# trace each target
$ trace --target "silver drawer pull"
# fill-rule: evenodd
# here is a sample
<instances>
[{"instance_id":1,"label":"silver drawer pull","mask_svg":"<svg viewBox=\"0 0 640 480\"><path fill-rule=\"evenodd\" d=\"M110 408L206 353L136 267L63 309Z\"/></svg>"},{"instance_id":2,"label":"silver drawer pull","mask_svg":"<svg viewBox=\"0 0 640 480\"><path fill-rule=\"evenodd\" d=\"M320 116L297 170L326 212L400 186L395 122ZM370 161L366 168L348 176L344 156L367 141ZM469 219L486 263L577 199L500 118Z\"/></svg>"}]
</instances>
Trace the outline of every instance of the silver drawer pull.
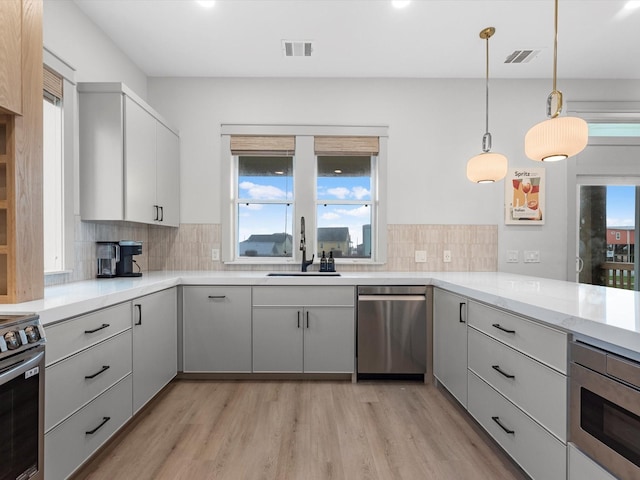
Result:
<instances>
[{"instance_id":1,"label":"silver drawer pull","mask_svg":"<svg viewBox=\"0 0 640 480\"><path fill-rule=\"evenodd\" d=\"M85 330L84 333L87 334L95 333L96 332L109 327L111 325L105 323L101 325L101 326L91 330Z\"/></svg>"},{"instance_id":2,"label":"silver drawer pull","mask_svg":"<svg viewBox=\"0 0 640 480\"><path fill-rule=\"evenodd\" d=\"M516 431L509 429L502 424L498 416L493 416L492 419L505 433L514 435Z\"/></svg>"},{"instance_id":3,"label":"silver drawer pull","mask_svg":"<svg viewBox=\"0 0 640 480\"><path fill-rule=\"evenodd\" d=\"M85 379L92 379L103 373L109 369L111 367L108 365L104 365L101 370L92 375L85 376Z\"/></svg>"},{"instance_id":4,"label":"silver drawer pull","mask_svg":"<svg viewBox=\"0 0 640 480\"><path fill-rule=\"evenodd\" d=\"M107 423L111 418L112 417L103 417L103 419L101 423L95 428L89 431L86 431L85 434L87 435L91 435L95 433Z\"/></svg>"},{"instance_id":5,"label":"silver drawer pull","mask_svg":"<svg viewBox=\"0 0 640 480\"><path fill-rule=\"evenodd\" d=\"M499 365L493 365L492 368L505 377L510 379L514 379L515 377L515 375L509 374L505 372L501 369Z\"/></svg>"},{"instance_id":6,"label":"silver drawer pull","mask_svg":"<svg viewBox=\"0 0 640 480\"><path fill-rule=\"evenodd\" d=\"M501 326L500 324L496 323L494 324L492 324L492 326L502 331L507 333L514 334L517 332L514 330L507 329Z\"/></svg>"}]
</instances>

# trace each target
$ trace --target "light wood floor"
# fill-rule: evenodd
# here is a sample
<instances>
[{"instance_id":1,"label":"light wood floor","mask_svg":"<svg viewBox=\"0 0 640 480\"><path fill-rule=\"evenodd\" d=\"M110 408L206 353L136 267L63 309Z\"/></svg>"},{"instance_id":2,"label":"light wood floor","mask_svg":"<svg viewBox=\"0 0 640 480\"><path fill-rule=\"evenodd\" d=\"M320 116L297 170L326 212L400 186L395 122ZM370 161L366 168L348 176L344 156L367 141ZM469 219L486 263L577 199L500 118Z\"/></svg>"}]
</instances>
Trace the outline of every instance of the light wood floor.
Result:
<instances>
[{"instance_id":1,"label":"light wood floor","mask_svg":"<svg viewBox=\"0 0 640 480\"><path fill-rule=\"evenodd\" d=\"M180 380L172 383L104 450L81 471L76 478L117 480L125 479L234 479L320 480L331 479L431 480L444 479L522 479L526 478L464 413L444 391L431 385L386 383L364 383L308 381L200 381Z\"/></svg>"}]
</instances>

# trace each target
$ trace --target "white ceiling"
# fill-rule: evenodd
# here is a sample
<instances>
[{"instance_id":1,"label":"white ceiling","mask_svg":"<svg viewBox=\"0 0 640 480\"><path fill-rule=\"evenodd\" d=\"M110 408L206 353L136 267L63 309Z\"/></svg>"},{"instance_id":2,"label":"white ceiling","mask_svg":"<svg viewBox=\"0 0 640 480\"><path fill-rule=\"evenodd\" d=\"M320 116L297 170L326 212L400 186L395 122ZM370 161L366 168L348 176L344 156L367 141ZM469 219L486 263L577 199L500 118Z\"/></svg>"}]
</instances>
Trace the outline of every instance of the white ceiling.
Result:
<instances>
[{"instance_id":1,"label":"white ceiling","mask_svg":"<svg viewBox=\"0 0 640 480\"><path fill-rule=\"evenodd\" d=\"M148 76L280 77L380 77L459 78L485 77L485 42L478 37L483 27L494 26L497 32L490 42L491 78L550 78L552 73L554 0L414 0L404 9L393 8L390 0L217 0L212 8L206 9L193 0L75 0L78 5ZM640 79L640 3L623 0L560 0L558 78L595 78ZM314 52L311 58L284 58L282 50L282 39L314 41ZM530 63L513 65L503 64L505 57L515 49L542 49L541 54ZM625 8L630 2L639 8Z\"/></svg>"}]
</instances>

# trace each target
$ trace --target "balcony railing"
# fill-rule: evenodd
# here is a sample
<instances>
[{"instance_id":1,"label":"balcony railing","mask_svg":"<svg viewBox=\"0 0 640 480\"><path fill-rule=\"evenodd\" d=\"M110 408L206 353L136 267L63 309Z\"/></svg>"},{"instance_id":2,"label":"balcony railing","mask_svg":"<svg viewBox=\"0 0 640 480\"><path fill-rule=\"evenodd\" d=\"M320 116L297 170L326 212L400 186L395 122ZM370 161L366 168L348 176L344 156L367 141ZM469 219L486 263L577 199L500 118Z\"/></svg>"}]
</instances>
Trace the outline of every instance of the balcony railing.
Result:
<instances>
[{"instance_id":1,"label":"balcony railing","mask_svg":"<svg viewBox=\"0 0 640 480\"><path fill-rule=\"evenodd\" d=\"M617 288L634 290L634 264L625 262L604 262L601 267L605 272L605 277L607 280L607 286Z\"/></svg>"}]
</instances>

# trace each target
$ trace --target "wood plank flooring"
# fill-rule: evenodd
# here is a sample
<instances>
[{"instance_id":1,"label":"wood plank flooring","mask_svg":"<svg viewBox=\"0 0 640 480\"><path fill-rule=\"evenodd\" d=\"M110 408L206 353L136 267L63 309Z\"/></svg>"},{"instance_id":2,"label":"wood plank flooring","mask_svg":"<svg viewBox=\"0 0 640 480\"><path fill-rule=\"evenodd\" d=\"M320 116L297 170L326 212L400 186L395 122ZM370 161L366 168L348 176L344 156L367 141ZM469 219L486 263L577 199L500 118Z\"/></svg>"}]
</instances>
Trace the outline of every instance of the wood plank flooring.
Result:
<instances>
[{"instance_id":1,"label":"wood plank flooring","mask_svg":"<svg viewBox=\"0 0 640 480\"><path fill-rule=\"evenodd\" d=\"M360 479L374 480L463 479L527 479L465 414L446 392L431 385L403 383L361 383L313 381L207 381L180 380L172 383L96 457L77 474L76 478L96 480L159 479L257 479L297 480Z\"/></svg>"}]
</instances>

